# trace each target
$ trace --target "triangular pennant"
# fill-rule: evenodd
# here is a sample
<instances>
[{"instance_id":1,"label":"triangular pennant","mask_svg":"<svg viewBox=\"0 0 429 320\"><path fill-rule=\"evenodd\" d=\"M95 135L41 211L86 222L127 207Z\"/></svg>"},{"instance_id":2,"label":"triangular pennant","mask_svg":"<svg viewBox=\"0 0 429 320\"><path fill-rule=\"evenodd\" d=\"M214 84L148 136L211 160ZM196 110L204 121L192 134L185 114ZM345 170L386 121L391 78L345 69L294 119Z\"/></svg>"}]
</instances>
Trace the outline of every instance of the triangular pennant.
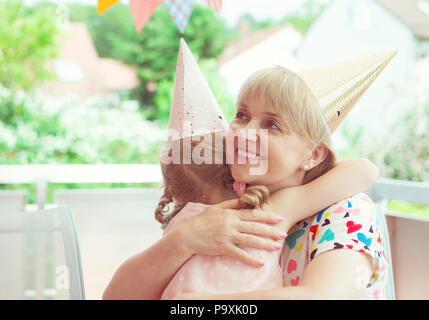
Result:
<instances>
[{"instance_id":1,"label":"triangular pennant","mask_svg":"<svg viewBox=\"0 0 429 320\"><path fill-rule=\"evenodd\" d=\"M195 0L163 0L164 5L170 16L173 20L179 29L182 34L186 27L194 6Z\"/></svg>"},{"instance_id":2,"label":"triangular pennant","mask_svg":"<svg viewBox=\"0 0 429 320\"><path fill-rule=\"evenodd\" d=\"M140 33L149 19L150 19L156 10L158 6L162 3L162 0L130 0L130 8L133 18L137 34Z\"/></svg>"},{"instance_id":3,"label":"triangular pennant","mask_svg":"<svg viewBox=\"0 0 429 320\"><path fill-rule=\"evenodd\" d=\"M177 63L173 96L169 120L169 125L167 129L176 130L180 138L211 132L222 131L227 130L228 125L222 112L199 67L185 41L181 39Z\"/></svg>"},{"instance_id":4,"label":"triangular pennant","mask_svg":"<svg viewBox=\"0 0 429 320\"><path fill-rule=\"evenodd\" d=\"M222 0L206 0L207 3L209 7L213 9L217 12L220 12L222 8Z\"/></svg>"},{"instance_id":5,"label":"triangular pennant","mask_svg":"<svg viewBox=\"0 0 429 320\"><path fill-rule=\"evenodd\" d=\"M97 9L98 16L103 14L113 6L120 1L118 0L98 0Z\"/></svg>"},{"instance_id":6,"label":"triangular pennant","mask_svg":"<svg viewBox=\"0 0 429 320\"><path fill-rule=\"evenodd\" d=\"M385 53L372 55L367 57L344 62L314 69L297 73L306 83L318 100L321 107L325 115L330 128L333 133L346 116L388 63L393 59L397 52L397 50Z\"/></svg>"}]
</instances>

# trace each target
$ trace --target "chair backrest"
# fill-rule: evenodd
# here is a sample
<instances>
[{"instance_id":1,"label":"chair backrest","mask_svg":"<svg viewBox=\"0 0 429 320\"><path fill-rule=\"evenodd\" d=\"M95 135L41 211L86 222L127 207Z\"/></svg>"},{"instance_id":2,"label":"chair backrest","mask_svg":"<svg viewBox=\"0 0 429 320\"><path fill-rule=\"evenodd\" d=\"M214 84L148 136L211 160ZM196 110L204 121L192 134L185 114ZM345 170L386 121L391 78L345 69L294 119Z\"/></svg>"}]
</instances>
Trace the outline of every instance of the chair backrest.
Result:
<instances>
[{"instance_id":1,"label":"chair backrest","mask_svg":"<svg viewBox=\"0 0 429 320\"><path fill-rule=\"evenodd\" d=\"M387 282L385 291L385 295L387 300L396 300L394 279L393 266L391 254L390 243L389 231L387 225L385 214L387 207L387 200L383 200L375 203L377 217L381 234L382 241L385 251L387 257L389 261L388 274Z\"/></svg>"},{"instance_id":2,"label":"chair backrest","mask_svg":"<svg viewBox=\"0 0 429 320\"><path fill-rule=\"evenodd\" d=\"M161 225L154 219L154 212L162 193L160 188L110 188L106 189L77 189L55 190L54 195L54 203L68 205L73 213L74 219L79 237L86 294L87 299L101 299L103 293L118 267L128 258L148 248L162 237Z\"/></svg>"},{"instance_id":3,"label":"chair backrest","mask_svg":"<svg viewBox=\"0 0 429 320\"><path fill-rule=\"evenodd\" d=\"M23 190L0 190L0 214L14 212L25 212L25 207L27 203L27 192Z\"/></svg>"},{"instance_id":4,"label":"chair backrest","mask_svg":"<svg viewBox=\"0 0 429 320\"><path fill-rule=\"evenodd\" d=\"M59 206L53 208L28 212L0 214L0 255L1 259L0 268L0 299L85 299L79 246L72 215L68 207L64 206Z\"/></svg>"}]
</instances>

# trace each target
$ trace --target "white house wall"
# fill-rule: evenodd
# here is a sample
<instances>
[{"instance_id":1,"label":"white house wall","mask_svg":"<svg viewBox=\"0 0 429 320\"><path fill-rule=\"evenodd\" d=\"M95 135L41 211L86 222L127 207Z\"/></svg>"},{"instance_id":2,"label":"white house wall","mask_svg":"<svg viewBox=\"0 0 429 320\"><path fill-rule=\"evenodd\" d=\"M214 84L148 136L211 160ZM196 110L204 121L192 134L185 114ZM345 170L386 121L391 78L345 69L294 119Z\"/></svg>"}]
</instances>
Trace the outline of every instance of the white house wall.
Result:
<instances>
[{"instance_id":1,"label":"white house wall","mask_svg":"<svg viewBox=\"0 0 429 320\"><path fill-rule=\"evenodd\" d=\"M220 66L219 71L225 80L230 91L236 96L241 86L250 74L262 68L272 66L278 64L294 70L298 70L298 63L293 52L301 41L302 35L292 27L285 27L274 34L243 52Z\"/></svg>"},{"instance_id":2,"label":"white house wall","mask_svg":"<svg viewBox=\"0 0 429 320\"><path fill-rule=\"evenodd\" d=\"M393 15L374 1L370 0L338 0L333 2L310 28L297 51L299 61L302 68L306 69L361 57L377 53L393 50L399 51L390 64L386 67L350 113L341 126L356 129L359 124L363 126L366 135L381 138L389 134L390 125L399 118L403 111L413 106L413 78L412 71L414 67L416 45L415 38L411 30ZM345 143L344 139L338 138L334 135L335 143Z\"/></svg>"}]
</instances>

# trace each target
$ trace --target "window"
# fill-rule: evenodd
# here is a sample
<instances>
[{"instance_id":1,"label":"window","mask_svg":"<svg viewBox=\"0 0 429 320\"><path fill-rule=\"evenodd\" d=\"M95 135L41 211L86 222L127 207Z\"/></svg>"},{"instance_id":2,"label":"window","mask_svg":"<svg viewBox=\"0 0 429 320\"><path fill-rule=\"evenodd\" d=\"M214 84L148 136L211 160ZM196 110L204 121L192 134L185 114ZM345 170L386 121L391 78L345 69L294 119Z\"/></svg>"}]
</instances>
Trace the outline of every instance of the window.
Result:
<instances>
[{"instance_id":1,"label":"window","mask_svg":"<svg viewBox=\"0 0 429 320\"><path fill-rule=\"evenodd\" d=\"M78 83L84 82L84 74L80 64L78 61L70 60L56 60L54 63L54 67L56 75L57 75L59 80L63 82L67 82Z\"/></svg>"}]
</instances>

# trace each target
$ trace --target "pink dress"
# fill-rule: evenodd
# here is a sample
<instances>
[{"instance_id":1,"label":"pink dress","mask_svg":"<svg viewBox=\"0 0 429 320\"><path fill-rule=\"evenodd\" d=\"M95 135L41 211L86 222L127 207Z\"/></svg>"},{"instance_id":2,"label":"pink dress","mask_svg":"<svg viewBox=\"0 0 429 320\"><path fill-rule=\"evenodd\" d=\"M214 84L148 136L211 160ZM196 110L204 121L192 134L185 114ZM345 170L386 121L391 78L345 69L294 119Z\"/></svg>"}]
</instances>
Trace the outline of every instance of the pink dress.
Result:
<instances>
[{"instance_id":1,"label":"pink dress","mask_svg":"<svg viewBox=\"0 0 429 320\"><path fill-rule=\"evenodd\" d=\"M248 265L243 263L237 259L229 256L218 256L194 255L181 266L164 290L160 300L166 300L171 299L182 293L195 292L216 294L246 292L278 288L282 287L283 281L283 273L280 267L279 260L279 252L271 252L259 249L244 247L240 247L259 260L264 262L264 266L259 268ZM190 202L173 218L163 233L164 236L175 227L181 223L199 213L207 207L207 205Z\"/></svg>"}]
</instances>

